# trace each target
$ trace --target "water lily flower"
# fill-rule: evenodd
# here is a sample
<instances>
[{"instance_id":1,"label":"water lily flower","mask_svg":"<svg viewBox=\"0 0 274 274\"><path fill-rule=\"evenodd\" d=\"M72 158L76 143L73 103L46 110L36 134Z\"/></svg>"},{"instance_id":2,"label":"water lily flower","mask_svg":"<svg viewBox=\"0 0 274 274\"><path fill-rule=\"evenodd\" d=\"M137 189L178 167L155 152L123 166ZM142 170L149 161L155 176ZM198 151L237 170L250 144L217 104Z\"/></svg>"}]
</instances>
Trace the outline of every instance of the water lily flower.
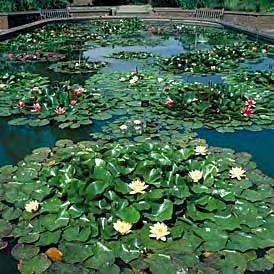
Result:
<instances>
[{"instance_id":1,"label":"water lily flower","mask_svg":"<svg viewBox=\"0 0 274 274\"><path fill-rule=\"evenodd\" d=\"M136 83L139 79L139 77L135 75L136 76L132 76L134 77L128 82L131 84L132 84Z\"/></svg>"},{"instance_id":2,"label":"water lily flower","mask_svg":"<svg viewBox=\"0 0 274 274\"><path fill-rule=\"evenodd\" d=\"M129 192L131 193L129 194L139 194L137 193L144 194L145 192L145 188L146 190L149 186L144 183L146 182L142 182L140 179L140 178L135 179L137 180L131 181L133 182L129 184L129 188L133 190Z\"/></svg>"},{"instance_id":3,"label":"water lily flower","mask_svg":"<svg viewBox=\"0 0 274 274\"><path fill-rule=\"evenodd\" d=\"M21 102L18 102L16 106L18 107L16 108L23 109L26 107L26 106L24 102L23 101L19 101Z\"/></svg>"},{"instance_id":4,"label":"water lily flower","mask_svg":"<svg viewBox=\"0 0 274 274\"><path fill-rule=\"evenodd\" d=\"M198 145L195 149L195 155L203 155L203 156L207 154L208 151L206 146L204 146Z\"/></svg>"},{"instance_id":5,"label":"water lily flower","mask_svg":"<svg viewBox=\"0 0 274 274\"><path fill-rule=\"evenodd\" d=\"M246 107L242 109L241 112L245 117L250 117L254 114L252 109L250 107Z\"/></svg>"},{"instance_id":6,"label":"water lily flower","mask_svg":"<svg viewBox=\"0 0 274 274\"><path fill-rule=\"evenodd\" d=\"M9 61L13 60L14 54L12 53L10 53L7 55L8 59L9 60L11 60Z\"/></svg>"},{"instance_id":7,"label":"water lily flower","mask_svg":"<svg viewBox=\"0 0 274 274\"><path fill-rule=\"evenodd\" d=\"M245 102L245 103L249 108L253 108L256 107L256 101L252 99L247 99Z\"/></svg>"},{"instance_id":8,"label":"water lily flower","mask_svg":"<svg viewBox=\"0 0 274 274\"><path fill-rule=\"evenodd\" d=\"M65 108L62 107L58 107L55 109L55 113L58 115L63 115L66 111L65 112Z\"/></svg>"},{"instance_id":9,"label":"water lily flower","mask_svg":"<svg viewBox=\"0 0 274 274\"><path fill-rule=\"evenodd\" d=\"M33 110L31 111L37 112L41 112L42 108L40 104L39 103L35 103L33 106Z\"/></svg>"},{"instance_id":10,"label":"water lily flower","mask_svg":"<svg viewBox=\"0 0 274 274\"><path fill-rule=\"evenodd\" d=\"M140 120L134 120L133 123L135 126L140 126L142 123L142 121Z\"/></svg>"},{"instance_id":11,"label":"water lily flower","mask_svg":"<svg viewBox=\"0 0 274 274\"><path fill-rule=\"evenodd\" d=\"M86 89L82 88L77 88L79 89L75 89L71 91L72 93L76 95L80 95L85 93L88 91Z\"/></svg>"},{"instance_id":12,"label":"water lily flower","mask_svg":"<svg viewBox=\"0 0 274 274\"><path fill-rule=\"evenodd\" d=\"M122 82L126 81L126 78L124 77L122 77L118 80Z\"/></svg>"},{"instance_id":13,"label":"water lily flower","mask_svg":"<svg viewBox=\"0 0 274 274\"><path fill-rule=\"evenodd\" d=\"M229 172L230 176L232 179L236 178L237 180L241 180L242 178L246 176L246 171L240 167L233 167Z\"/></svg>"},{"instance_id":14,"label":"water lily flower","mask_svg":"<svg viewBox=\"0 0 274 274\"><path fill-rule=\"evenodd\" d=\"M203 172L198 170L194 170L194 171L189 172L189 176L193 181L193 182L197 183L198 181L202 179L203 175Z\"/></svg>"},{"instance_id":15,"label":"water lily flower","mask_svg":"<svg viewBox=\"0 0 274 274\"><path fill-rule=\"evenodd\" d=\"M216 70L216 66L211 66L211 70Z\"/></svg>"},{"instance_id":16,"label":"water lily flower","mask_svg":"<svg viewBox=\"0 0 274 274\"><path fill-rule=\"evenodd\" d=\"M75 99L71 99L70 101L70 105L75 106L76 105L78 101Z\"/></svg>"},{"instance_id":17,"label":"water lily flower","mask_svg":"<svg viewBox=\"0 0 274 274\"><path fill-rule=\"evenodd\" d=\"M172 108L174 105L174 101L173 100L169 98L166 102L165 104L168 108Z\"/></svg>"},{"instance_id":18,"label":"water lily flower","mask_svg":"<svg viewBox=\"0 0 274 274\"><path fill-rule=\"evenodd\" d=\"M158 77L157 80L159 83L163 82L165 80L162 78Z\"/></svg>"},{"instance_id":19,"label":"water lily flower","mask_svg":"<svg viewBox=\"0 0 274 274\"><path fill-rule=\"evenodd\" d=\"M121 131L126 131L128 128L128 126L124 124L125 125L121 125L120 128Z\"/></svg>"},{"instance_id":20,"label":"water lily flower","mask_svg":"<svg viewBox=\"0 0 274 274\"><path fill-rule=\"evenodd\" d=\"M168 232L168 226L163 223L158 222L152 226L150 226L150 235L148 235L152 238L156 238L156 240L159 240L166 241L166 236L170 234L169 230Z\"/></svg>"},{"instance_id":21,"label":"water lily flower","mask_svg":"<svg viewBox=\"0 0 274 274\"><path fill-rule=\"evenodd\" d=\"M39 202L36 200L32 200L34 201L31 201L25 205L25 210L28 212L33 213L38 211L39 207Z\"/></svg>"},{"instance_id":22,"label":"water lily flower","mask_svg":"<svg viewBox=\"0 0 274 274\"><path fill-rule=\"evenodd\" d=\"M79 62L75 63L75 67L79 67L81 65L78 63Z\"/></svg>"},{"instance_id":23,"label":"water lily flower","mask_svg":"<svg viewBox=\"0 0 274 274\"><path fill-rule=\"evenodd\" d=\"M268 51L266 49L262 49L262 53L264 54Z\"/></svg>"},{"instance_id":24,"label":"water lily flower","mask_svg":"<svg viewBox=\"0 0 274 274\"><path fill-rule=\"evenodd\" d=\"M123 235L125 235L131 232L132 224L119 220L118 220L114 223L113 224L113 228L118 232Z\"/></svg>"}]
</instances>

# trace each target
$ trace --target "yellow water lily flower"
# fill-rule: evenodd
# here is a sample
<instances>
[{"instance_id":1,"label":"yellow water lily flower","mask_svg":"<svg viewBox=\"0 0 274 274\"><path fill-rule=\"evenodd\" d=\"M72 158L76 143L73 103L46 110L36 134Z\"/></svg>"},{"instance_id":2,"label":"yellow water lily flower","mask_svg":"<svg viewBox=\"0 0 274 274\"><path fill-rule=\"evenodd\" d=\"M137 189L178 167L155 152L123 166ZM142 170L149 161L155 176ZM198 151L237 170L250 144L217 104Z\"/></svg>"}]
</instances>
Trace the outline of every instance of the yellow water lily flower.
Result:
<instances>
[{"instance_id":1,"label":"yellow water lily flower","mask_svg":"<svg viewBox=\"0 0 274 274\"><path fill-rule=\"evenodd\" d=\"M230 176L233 180L235 177L237 180L241 180L242 178L246 177L246 171L240 167L233 167L229 172Z\"/></svg>"},{"instance_id":2,"label":"yellow water lily flower","mask_svg":"<svg viewBox=\"0 0 274 274\"><path fill-rule=\"evenodd\" d=\"M204 155L202 156L206 155L208 151L206 146L204 146L198 145L197 147L196 145L195 151L195 155Z\"/></svg>"},{"instance_id":3,"label":"yellow water lily flower","mask_svg":"<svg viewBox=\"0 0 274 274\"><path fill-rule=\"evenodd\" d=\"M35 200L28 202L25 206L25 210L28 212L33 213L38 211L39 207L39 202L36 200Z\"/></svg>"},{"instance_id":4,"label":"yellow water lily flower","mask_svg":"<svg viewBox=\"0 0 274 274\"><path fill-rule=\"evenodd\" d=\"M168 232L168 227L164 223L160 223L158 222L152 226L148 227L150 228L150 235L148 235L152 238L156 238L156 240L159 240L166 241L166 236L170 234L169 230Z\"/></svg>"},{"instance_id":5,"label":"yellow water lily flower","mask_svg":"<svg viewBox=\"0 0 274 274\"><path fill-rule=\"evenodd\" d=\"M139 193L144 194L145 192L145 188L146 190L149 186L144 183L146 182L142 182L140 179L140 178L135 179L137 180L131 181L133 182L129 184L129 188L130 187L132 191L130 191L130 194L137 194Z\"/></svg>"},{"instance_id":6,"label":"yellow water lily flower","mask_svg":"<svg viewBox=\"0 0 274 274\"><path fill-rule=\"evenodd\" d=\"M119 220L118 220L114 223L113 224L113 228L120 233L120 234L125 235L131 232L132 224Z\"/></svg>"},{"instance_id":7,"label":"yellow water lily flower","mask_svg":"<svg viewBox=\"0 0 274 274\"><path fill-rule=\"evenodd\" d=\"M198 170L195 170L190 172L189 173L190 178L191 178L195 183L202 179L203 175L203 172Z\"/></svg>"}]
</instances>

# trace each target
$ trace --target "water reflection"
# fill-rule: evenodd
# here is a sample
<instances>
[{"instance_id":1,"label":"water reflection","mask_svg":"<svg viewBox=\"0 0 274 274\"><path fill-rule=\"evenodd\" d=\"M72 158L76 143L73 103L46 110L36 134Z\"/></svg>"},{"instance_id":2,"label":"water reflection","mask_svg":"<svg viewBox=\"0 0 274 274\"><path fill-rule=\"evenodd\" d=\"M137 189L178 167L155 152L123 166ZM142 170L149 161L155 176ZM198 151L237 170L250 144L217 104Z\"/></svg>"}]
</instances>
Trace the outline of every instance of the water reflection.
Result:
<instances>
[{"instance_id":1,"label":"water reflection","mask_svg":"<svg viewBox=\"0 0 274 274\"><path fill-rule=\"evenodd\" d=\"M200 138L206 139L209 145L218 147L222 147L231 148L238 152L247 152L251 154L259 169L269 176L274 177L274 130L266 130L255 132L243 130L241 131L237 131L234 133L220 133L214 130L205 129L201 129L197 131Z\"/></svg>"}]
</instances>

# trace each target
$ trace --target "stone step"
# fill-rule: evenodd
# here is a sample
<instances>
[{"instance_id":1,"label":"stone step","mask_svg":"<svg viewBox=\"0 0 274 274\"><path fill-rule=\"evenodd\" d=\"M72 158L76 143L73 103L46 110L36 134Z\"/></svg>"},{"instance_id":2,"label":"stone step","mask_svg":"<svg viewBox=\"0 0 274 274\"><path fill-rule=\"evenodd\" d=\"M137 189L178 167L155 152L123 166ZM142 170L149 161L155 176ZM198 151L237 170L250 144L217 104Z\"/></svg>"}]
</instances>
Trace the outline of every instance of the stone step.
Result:
<instances>
[{"instance_id":1,"label":"stone step","mask_svg":"<svg viewBox=\"0 0 274 274\"><path fill-rule=\"evenodd\" d=\"M116 14L119 15L136 14L147 14L147 15L151 14L153 10L151 5L120 5L122 6L118 6L116 10Z\"/></svg>"}]
</instances>

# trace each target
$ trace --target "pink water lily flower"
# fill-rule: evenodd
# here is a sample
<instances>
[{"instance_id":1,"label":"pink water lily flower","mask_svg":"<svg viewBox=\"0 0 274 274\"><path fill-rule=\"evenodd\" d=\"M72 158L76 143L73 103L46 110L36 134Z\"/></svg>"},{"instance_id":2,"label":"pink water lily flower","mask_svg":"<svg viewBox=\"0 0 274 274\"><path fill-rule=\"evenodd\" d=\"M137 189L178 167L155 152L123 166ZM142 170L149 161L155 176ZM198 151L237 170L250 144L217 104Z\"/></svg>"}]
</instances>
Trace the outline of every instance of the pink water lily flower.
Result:
<instances>
[{"instance_id":1,"label":"pink water lily flower","mask_svg":"<svg viewBox=\"0 0 274 274\"><path fill-rule=\"evenodd\" d=\"M6 56L9 58L7 59L11 61L12 59L13 61L14 55L13 53L10 53Z\"/></svg>"},{"instance_id":2,"label":"pink water lily flower","mask_svg":"<svg viewBox=\"0 0 274 274\"><path fill-rule=\"evenodd\" d=\"M75 89L71 91L72 93L76 95L80 95L87 92L87 90L83 88L77 88L79 89Z\"/></svg>"},{"instance_id":3,"label":"pink water lily flower","mask_svg":"<svg viewBox=\"0 0 274 274\"><path fill-rule=\"evenodd\" d=\"M71 99L70 101L70 105L74 106L75 105L76 105L78 101L75 99Z\"/></svg>"},{"instance_id":4,"label":"pink water lily flower","mask_svg":"<svg viewBox=\"0 0 274 274\"><path fill-rule=\"evenodd\" d=\"M249 108L253 108L256 107L256 101L252 99L246 99L245 103L247 107L248 106Z\"/></svg>"},{"instance_id":5,"label":"pink water lily flower","mask_svg":"<svg viewBox=\"0 0 274 274\"><path fill-rule=\"evenodd\" d=\"M38 103L37 103L33 105L33 110L31 111L37 112L41 112L42 108L40 104Z\"/></svg>"},{"instance_id":6,"label":"pink water lily flower","mask_svg":"<svg viewBox=\"0 0 274 274\"><path fill-rule=\"evenodd\" d=\"M174 101L172 99L168 99L165 104L168 108L172 108L174 105Z\"/></svg>"},{"instance_id":7,"label":"pink water lily flower","mask_svg":"<svg viewBox=\"0 0 274 274\"><path fill-rule=\"evenodd\" d=\"M23 109L26 107L26 106L24 102L23 101L19 101L21 102L18 102L16 106L18 107L16 108Z\"/></svg>"},{"instance_id":8,"label":"pink water lily flower","mask_svg":"<svg viewBox=\"0 0 274 274\"><path fill-rule=\"evenodd\" d=\"M55 110L55 113L58 115L63 115L65 112L65 108L61 107L57 107Z\"/></svg>"},{"instance_id":9,"label":"pink water lily flower","mask_svg":"<svg viewBox=\"0 0 274 274\"><path fill-rule=\"evenodd\" d=\"M245 117L250 117L254 114L252 109L250 107L246 107L242 109L241 112Z\"/></svg>"}]
</instances>

